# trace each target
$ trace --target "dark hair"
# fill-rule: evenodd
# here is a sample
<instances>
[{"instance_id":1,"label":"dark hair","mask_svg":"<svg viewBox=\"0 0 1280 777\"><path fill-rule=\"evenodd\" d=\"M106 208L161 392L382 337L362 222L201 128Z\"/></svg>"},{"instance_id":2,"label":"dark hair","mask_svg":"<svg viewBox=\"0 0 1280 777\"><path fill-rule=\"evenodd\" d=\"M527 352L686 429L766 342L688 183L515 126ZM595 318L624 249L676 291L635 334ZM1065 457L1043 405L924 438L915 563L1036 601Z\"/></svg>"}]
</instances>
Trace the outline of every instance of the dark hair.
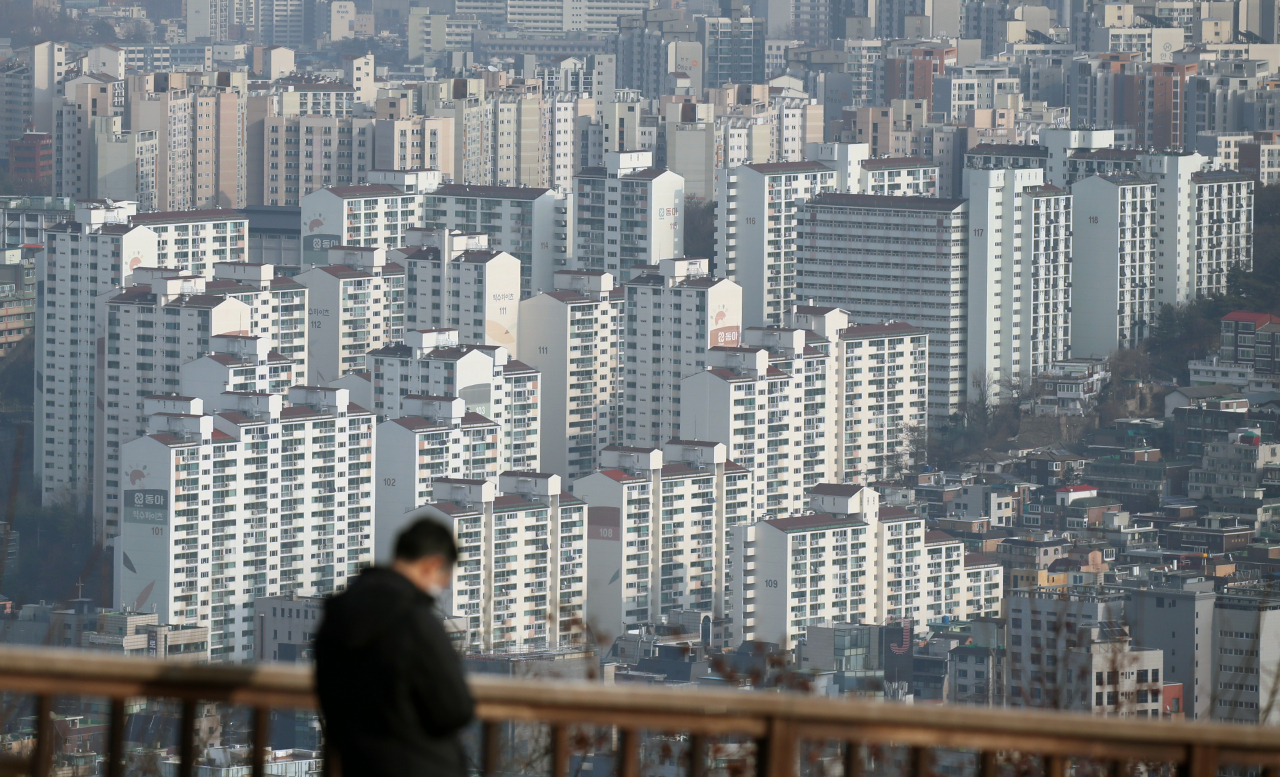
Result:
<instances>
[{"instance_id":1,"label":"dark hair","mask_svg":"<svg viewBox=\"0 0 1280 777\"><path fill-rule=\"evenodd\" d=\"M397 560L413 561L435 555L443 555L451 565L457 562L458 552L451 530L438 520L431 518L420 518L403 529L397 537L393 554Z\"/></svg>"}]
</instances>

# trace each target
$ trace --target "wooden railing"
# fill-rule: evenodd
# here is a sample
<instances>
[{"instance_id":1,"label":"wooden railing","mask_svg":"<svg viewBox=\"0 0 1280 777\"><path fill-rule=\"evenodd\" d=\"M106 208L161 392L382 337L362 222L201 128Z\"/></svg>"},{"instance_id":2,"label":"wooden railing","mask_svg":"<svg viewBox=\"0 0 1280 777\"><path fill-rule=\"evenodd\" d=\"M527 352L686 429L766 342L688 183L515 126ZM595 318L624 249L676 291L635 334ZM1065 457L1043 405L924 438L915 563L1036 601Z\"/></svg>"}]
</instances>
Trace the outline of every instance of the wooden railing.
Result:
<instances>
[{"instance_id":1,"label":"wooden railing","mask_svg":"<svg viewBox=\"0 0 1280 777\"><path fill-rule=\"evenodd\" d=\"M1068 774L1128 777L1136 764L1163 764L1180 777L1216 777L1221 766L1240 767L1239 773L1280 777L1280 730L1268 727L1101 717L1049 711L899 704L824 698L781 692L699 689L694 691L568 681L522 680L476 676L470 679L481 724L477 769L483 774L512 773L510 762L503 769L501 737L515 725L546 725L544 762L554 777L564 777L583 740L576 734L583 725L617 732L608 739L619 777L638 777L644 765L640 750L643 736L671 734L682 743L685 774L701 776L712 767L710 743L731 740L748 745L756 774L772 777L798 774L804 764L799 749L807 743L825 742L847 777L864 777L872 753L889 746L904 747L908 777L931 775L936 753L964 753L974 777L998 777L1003 762L1038 758L1043 777L1064 777ZM55 760L52 713L55 696L104 697L111 699L102 777L123 777L125 766L125 700L142 697L173 700L181 704L177 775L191 777L197 761L194 719L199 703L219 701L252 709L251 775L265 776L269 719L272 708L315 708L311 671L298 665L206 666L97 655L80 651L0 648L0 692L35 696L35 741L28 757L0 756L0 775L50 776Z\"/></svg>"}]
</instances>

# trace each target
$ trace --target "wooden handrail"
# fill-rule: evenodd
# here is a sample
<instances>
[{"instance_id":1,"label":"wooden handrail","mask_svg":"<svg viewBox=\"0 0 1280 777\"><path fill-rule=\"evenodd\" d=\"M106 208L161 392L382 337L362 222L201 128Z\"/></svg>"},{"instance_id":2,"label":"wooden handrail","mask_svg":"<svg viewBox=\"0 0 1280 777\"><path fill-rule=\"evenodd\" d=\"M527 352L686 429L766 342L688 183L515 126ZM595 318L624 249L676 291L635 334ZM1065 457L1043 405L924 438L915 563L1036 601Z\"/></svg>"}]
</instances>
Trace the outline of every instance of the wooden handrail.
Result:
<instances>
[{"instance_id":1,"label":"wooden handrail","mask_svg":"<svg viewBox=\"0 0 1280 777\"><path fill-rule=\"evenodd\" d=\"M698 754L711 736L733 735L757 740L759 767L771 774L792 773L797 739L842 741L854 744L890 744L911 746L912 764L924 763L933 747L979 751L979 772L985 776L993 771L992 753L1010 751L1043 755L1047 770L1063 772L1069 758L1104 759L1118 775L1130 759L1180 764L1188 777L1213 777L1219 763L1264 766L1273 776L1280 767L1280 731L1272 727L1106 717L1042 710L889 704L853 699L830 699L783 692L701 689L694 691L561 680L522 680L474 675L469 679L485 734L480 757L487 772L493 772L498 754L493 743L501 723L512 721L549 723L552 727L553 767L568 763L568 727L579 724L618 727L620 750L628 761L638 753L638 731L686 733ZM140 696L181 700L185 712L197 701L229 702L254 707L255 776L262 774L260 760L266 748L267 707L308 708L316 706L311 669L302 665L213 666L99 655L81 651L0 647L0 691L27 693L41 699L42 715L47 717L50 697L65 695L109 697L114 700ZM122 733L113 717L106 774L117 774ZM47 741L36 743L31 774L47 774L53 754ZM180 743L179 752L190 756L190 740ZM0 774L12 771L0 763Z\"/></svg>"}]
</instances>

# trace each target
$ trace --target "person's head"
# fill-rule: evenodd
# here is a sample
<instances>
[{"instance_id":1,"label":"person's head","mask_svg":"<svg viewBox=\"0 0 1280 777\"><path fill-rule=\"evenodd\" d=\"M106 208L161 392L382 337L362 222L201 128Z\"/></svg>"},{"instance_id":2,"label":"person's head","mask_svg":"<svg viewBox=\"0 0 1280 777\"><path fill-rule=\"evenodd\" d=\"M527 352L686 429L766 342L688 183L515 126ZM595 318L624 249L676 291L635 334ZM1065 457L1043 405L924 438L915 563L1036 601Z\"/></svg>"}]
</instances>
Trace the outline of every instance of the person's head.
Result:
<instances>
[{"instance_id":1,"label":"person's head","mask_svg":"<svg viewBox=\"0 0 1280 777\"><path fill-rule=\"evenodd\" d=\"M403 529L397 537L392 568L410 580L415 586L436 597L451 584L453 566L458 559L458 551L450 529L437 520L430 518L420 518Z\"/></svg>"}]
</instances>

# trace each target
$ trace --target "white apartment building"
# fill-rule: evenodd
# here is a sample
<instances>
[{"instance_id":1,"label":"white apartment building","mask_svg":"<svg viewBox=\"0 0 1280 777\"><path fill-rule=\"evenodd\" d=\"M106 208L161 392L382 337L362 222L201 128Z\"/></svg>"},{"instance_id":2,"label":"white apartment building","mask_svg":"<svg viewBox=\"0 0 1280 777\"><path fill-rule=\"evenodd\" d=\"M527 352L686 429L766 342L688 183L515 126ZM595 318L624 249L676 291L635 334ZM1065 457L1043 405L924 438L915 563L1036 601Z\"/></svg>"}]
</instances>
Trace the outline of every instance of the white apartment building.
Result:
<instances>
[{"instance_id":1,"label":"white apartment building","mask_svg":"<svg viewBox=\"0 0 1280 777\"><path fill-rule=\"evenodd\" d=\"M1201 172L1191 175L1192 186L1187 196L1193 204L1195 215L1193 253L1189 258L1185 277L1194 281L1195 298L1224 295L1227 291L1227 275L1230 270L1237 269L1247 272L1253 269L1253 199L1254 181L1245 174L1226 172Z\"/></svg>"},{"instance_id":2,"label":"white apartment building","mask_svg":"<svg viewBox=\"0 0 1280 777\"><path fill-rule=\"evenodd\" d=\"M922 329L902 322L842 327L834 339L831 391L832 423L830 435L834 438L837 477L829 482L871 482L890 479L921 462L928 429L927 395L929 376L929 334ZM823 314L837 324L840 317L808 308L797 308L797 319L803 316L811 320Z\"/></svg>"},{"instance_id":3,"label":"white apartment building","mask_svg":"<svg viewBox=\"0 0 1280 777\"><path fill-rule=\"evenodd\" d=\"M1216 235L1232 238L1224 244L1233 249L1238 222L1227 223L1225 214L1219 216L1224 222L1221 228L1209 219L1214 217L1198 212L1196 201L1201 200L1200 207L1206 210L1213 208L1216 197L1207 198L1191 196L1204 193L1193 181L1209 160L1199 154L1154 153L1137 155L1137 174L1156 183L1157 244L1156 249L1156 291L1158 303L1181 304L1197 298L1198 274L1205 281L1203 272L1197 273L1198 247L1220 245ZM1251 192L1242 191L1244 187L1228 186L1226 190L1233 193L1221 203L1233 211L1237 205L1252 205ZM1219 248L1214 247L1212 267L1216 267ZM1232 251L1222 256L1229 262ZM1251 208L1245 208L1248 212L1251 226ZM1245 213L1236 213L1243 218Z\"/></svg>"},{"instance_id":4,"label":"white apartment building","mask_svg":"<svg viewBox=\"0 0 1280 777\"><path fill-rule=\"evenodd\" d=\"M761 507L768 515L787 515L804 507L805 489L834 477L835 437L833 423L837 413L829 395L833 382L830 348L819 348L809 342L810 331L780 328L746 328L741 347L712 347L707 354L707 369L682 379L681 406L689 418L681 426L692 436L723 442L735 462L753 472Z\"/></svg>"},{"instance_id":5,"label":"white apartment building","mask_svg":"<svg viewBox=\"0 0 1280 777\"><path fill-rule=\"evenodd\" d=\"M621 289L615 289L613 276L608 273L561 271L555 277L555 291L540 294L520 302L520 360L540 370L542 444L541 449L541 468L571 481L598 470L597 450L607 445L619 443L622 432L622 341L624 297Z\"/></svg>"},{"instance_id":6,"label":"white apartment building","mask_svg":"<svg viewBox=\"0 0 1280 777\"><path fill-rule=\"evenodd\" d=\"M704 611L716 621L724 619L732 609L729 559L731 532L755 520L757 501L751 471L729 460L725 444L674 439L659 448L609 446L600 451L600 471L573 482L574 494L595 508L617 509L624 541L620 604L606 591L593 590L588 599L587 621L597 633L620 635L628 624L656 622L673 610ZM716 645L738 644L733 633L721 631L711 635Z\"/></svg>"},{"instance_id":7,"label":"white apartment building","mask_svg":"<svg viewBox=\"0 0 1280 777\"><path fill-rule=\"evenodd\" d=\"M1058 187L1044 185L1044 170L1040 169L966 169L964 173L971 228L969 237L968 314L966 365L969 380L974 376L992 385L992 395L1000 394L1000 381L1030 378L1070 354L1072 310L1072 196Z\"/></svg>"},{"instance_id":8,"label":"white apartment building","mask_svg":"<svg viewBox=\"0 0 1280 777\"><path fill-rule=\"evenodd\" d=\"M520 260L520 291L522 300L542 291L554 290L554 274L567 266L569 241L567 202L552 189L527 186L480 186L444 184L425 197L426 212L425 225L441 230L455 230L470 234L487 233L489 248L507 252Z\"/></svg>"},{"instance_id":9,"label":"white apartment building","mask_svg":"<svg viewBox=\"0 0 1280 777\"><path fill-rule=\"evenodd\" d=\"M148 227L158 236L156 266L172 267L186 274L212 277L215 264L221 262L245 262L247 258L248 223L246 219L236 211L225 209L202 210L135 214L130 219L131 225Z\"/></svg>"},{"instance_id":10,"label":"white apartment building","mask_svg":"<svg viewBox=\"0 0 1280 777\"><path fill-rule=\"evenodd\" d=\"M94 460L93 442L96 419L96 355L98 339L104 336L105 318L95 308L99 294L130 282L130 275L136 268L155 264L157 237L149 228L128 226L127 219L135 213L136 203L77 202L74 220L47 226L45 250L36 254L36 281L35 430L34 470L45 505L67 500L80 503L90 499Z\"/></svg>"},{"instance_id":11,"label":"white apartment building","mask_svg":"<svg viewBox=\"0 0 1280 777\"><path fill-rule=\"evenodd\" d=\"M836 171L819 162L784 162L746 165L716 172L716 234L714 272L735 281L742 287L744 297L743 320L747 326L781 326L796 300L796 230L798 210L809 198L836 187Z\"/></svg>"},{"instance_id":12,"label":"white apartment building","mask_svg":"<svg viewBox=\"0 0 1280 777\"><path fill-rule=\"evenodd\" d=\"M328 249L335 246L358 246L389 249L407 245L408 231L421 226L422 208L422 195L386 183L328 187L305 195L301 200L301 230L304 263L326 264Z\"/></svg>"},{"instance_id":13,"label":"white apartment building","mask_svg":"<svg viewBox=\"0 0 1280 777\"><path fill-rule=\"evenodd\" d=\"M416 509L433 501L433 482L440 478L459 478L473 480L497 480L499 473L499 441L502 435L501 424L467 410L463 398L414 395L403 398L401 409L405 415L380 423L377 434L377 453L379 461L379 480L376 486L375 559L384 564L393 560L395 538L409 522Z\"/></svg>"},{"instance_id":14,"label":"white apartment building","mask_svg":"<svg viewBox=\"0 0 1280 777\"><path fill-rule=\"evenodd\" d=\"M252 264L244 262L220 262L213 265L213 278L204 282L205 293L241 301L251 308L251 318L247 335L265 338L272 349L291 359L298 368L296 372L300 381L306 376L308 333L307 287L292 278L275 275L275 266L268 264Z\"/></svg>"},{"instance_id":15,"label":"white apartment building","mask_svg":"<svg viewBox=\"0 0 1280 777\"><path fill-rule=\"evenodd\" d=\"M652 167L652 152L642 151L611 152L606 153L604 167L583 168L574 176L572 196L569 207L572 216L573 256L578 269L607 271L625 282L635 276L635 265L653 265L662 260L684 256L684 180L678 174Z\"/></svg>"},{"instance_id":16,"label":"white apartment building","mask_svg":"<svg viewBox=\"0 0 1280 777\"><path fill-rule=\"evenodd\" d=\"M863 163L870 158L870 146L866 143L849 143L835 142L829 143L813 142L806 145L805 159L822 163L837 172L833 189L837 193L861 193L861 176Z\"/></svg>"},{"instance_id":17,"label":"white apartment building","mask_svg":"<svg viewBox=\"0 0 1280 777\"><path fill-rule=\"evenodd\" d=\"M420 234L426 246L392 252L394 260L407 271L406 293L411 326L421 329L448 328L456 330L463 342L501 346L514 352L516 346L519 312L521 263L517 258L504 251L488 249L488 237L483 234L464 234L442 230L430 230Z\"/></svg>"},{"instance_id":18,"label":"white apartment building","mask_svg":"<svg viewBox=\"0 0 1280 777\"><path fill-rule=\"evenodd\" d=\"M105 335L104 355L95 357L95 394L104 407L94 418L93 434L80 442L92 445L94 452L93 508L98 536L108 541L120 532L117 479L129 476L128 465L121 462L121 444L146 434L145 396L180 393L182 366L210 352L212 335L247 332L252 309L240 301L203 294L203 278L190 276L163 277L167 271L141 267L132 274L135 285L100 295L97 307L107 315L100 326ZM84 367L92 363L86 358L81 362Z\"/></svg>"},{"instance_id":19,"label":"white apartment building","mask_svg":"<svg viewBox=\"0 0 1280 777\"><path fill-rule=\"evenodd\" d=\"M460 552L450 602L442 603L445 611L467 619L473 647L482 651L504 652L562 647L581 643L586 590L587 545L585 540L586 502L562 490L560 476L528 471L504 472L497 481L444 478L435 480L435 501L424 509L453 528Z\"/></svg>"},{"instance_id":20,"label":"white apartment building","mask_svg":"<svg viewBox=\"0 0 1280 777\"><path fill-rule=\"evenodd\" d=\"M362 374L352 374L331 383L350 389L355 403L374 409L380 418L394 419L420 412L413 401L421 397L461 397L467 410L501 424L501 470L536 468L540 460L540 374L537 369L509 357L509 352L504 347L467 344L460 345L456 329L408 330L403 341L368 353L372 369Z\"/></svg>"},{"instance_id":21,"label":"white apartment building","mask_svg":"<svg viewBox=\"0 0 1280 777\"><path fill-rule=\"evenodd\" d=\"M261 182L260 202L267 205L298 205L302 198L326 187L360 185L367 183L367 172L374 167L374 119L366 117L285 114L263 118L262 158L250 161L251 173L258 172L259 176L251 178L250 186Z\"/></svg>"},{"instance_id":22,"label":"white apartment building","mask_svg":"<svg viewBox=\"0 0 1280 777\"><path fill-rule=\"evenodd\" d=\"M681 380L708 367L707 349L714 347L738 345L741 332L742 289L730 280L710 276L708 259L662 259L658 271L642 275L624 284L626 311L625 355L623 365L624 396L623 437L625 445L659 444L665 440L682 437Z\"/></svg>"},{"instance_id":23,"label":"white apartment building","mask_svg":"<svg viewBox=\"0 0 1280 777\"><path fill-rule=\"evenodd\" d=\"M795 325L817 330L817 321L835 309L847 310L850 323L875 324L890 320L909 321L929 334L927 410L931 426L943 426L961 408L970 380L966 364L969 204L963 200L824 193L810 200L804 207L797 228L797 298L813 302L796 308ZM831 330L821 330L829 339L835 336Z\"/></svg>"},{"instance_id":24,"label":"white apartment building","mask_svg":"<svg viewBox=\"0 0 1280 777\"><path fill-rule=\"evenodd\" d=\"M1077 356L1106 358L1120 348L1135 348L1148 336L1156 318L1156 244L1157 240L1156 183L1133 176L1093 176L1076 182L1071 188L1075 203L1075 219L1083 228L1075 238L1075 284L1076 300L1073 310L1072 352Z\"/></svg>"},{"instance_id":25,"label":"white apartment building","mask_svg":"<svg viewBox=\"0 0 1280 777\"><path fill-rule=\"evenodd\" d=\"M255 656L253 631L242 626L257 596L329 594L342 588L350 577L372 562L373 416L349 404L346 391L295 387L287 395L227 394L217 408L206 408L202 400L182 397L146 398L147 434L121 446L121 458L131 473L117 489L122 521L115 547L114 600L130 603L140 610L153 607L165 623L210 627L212 660L245 661Z\"/></svg>"},{"instance_id":26,"label":"white apartment building","mask_svg":"<svg viewBox=\"0 0 1280 777\"><path fill-rule=\"evenodd\" d=\"M328 263L296 275L296 281L307 288L309 334L308 385L323 385L345 374L367 370L365 352L404 339L405 270L401 265L388 261L386 248L341 246L329 249L326 256Z\"/></svg>"},{"instance_id":27,"label":"white apartment building","mask_svg":"<svg viewBox=\"0 0 1280 777\"><path fill-rule=\"evenodd\" d=\"M734 531L732 570L741 575L740 610L742 638L777 642L790 649L810 625L828 625L833 622L882 624L909 618L922 627L927 619L948 615L955 619L997 613L1003 593L1000 572L988 559L973 556L975 577L967 572L963 544L946 533L926 530L922 518L902 508L880 505L879 494L872 489L852 484L819 484L810 491L809 512L745 525ZM981 596L972 592L978 584Z\"/></svg>"},{"instance_id":28,"label":"white apartment building","mask_svg":"<svg viewBox=\"0 0 1280 777\"><path fill-rule=\"evenodd\" d=\"M869 195L891 196L938 197L939 164L915 157L864 159L859 172L857 191Z\"/></svg>"},{"instance_id":29,"label":"white apartment building","mask_svg":"<svg viewBox=\"0 0 1280 777\"><path fill-rule=\"evenodd\" d=\"M270 340L261 337L230 334L209 337L208 351L203 356L184 363L179 369L179 391L157 391L152 394L172 394L201 399L209 406L217 405L223 393L285 394L306 375L293 361L271 348Z\"/></svg>"}]
</instances>

